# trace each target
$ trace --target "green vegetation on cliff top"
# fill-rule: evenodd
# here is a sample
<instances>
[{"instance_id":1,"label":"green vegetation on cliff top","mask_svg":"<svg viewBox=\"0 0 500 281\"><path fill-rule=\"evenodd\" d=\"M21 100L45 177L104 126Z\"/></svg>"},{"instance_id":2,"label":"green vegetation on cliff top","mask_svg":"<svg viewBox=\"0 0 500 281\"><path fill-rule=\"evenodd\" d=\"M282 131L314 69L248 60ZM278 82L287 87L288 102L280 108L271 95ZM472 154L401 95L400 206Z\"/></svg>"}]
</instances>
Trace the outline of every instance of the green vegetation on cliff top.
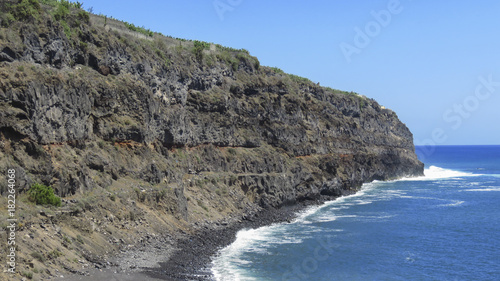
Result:
<instances>
[{"instance_id":1,"label":"green vegetation on cliff top","mask_svg":"<svg viewBox=\"0 0 500 281\"><path fill-rule=\"evenodd\" d=\"M145 36L143 40L146 46L142 46L143 51L154 54L159 60L164 62L164 66L168 68L172 62L172 57L166 54L167 42L176 45L177 53L182 53L182 50L188 48L196 58L198 62L203 63L210 67L217 60L223 61L236 71L241 61L250 61L257 71L260 67L260 63L256 57L251 56L247 49L237 49L203 41L177 38L152 31L144 26L140 27L128 22L121 21L105 15L93 15L90 7L87 12L83 8L84 4L78 1L74 2L66 0L5 0L0 3L0 23L1 27L15 28L16 22L39 23L48 19L52 19L60 24L66 36L74 46L86 49L89 45L82 31L85 25L91 25L91 16L100 20L105 27L109 26L111 30L119 31L128 30ZM288 74L276 66L269 69L277 75L287 76L295 83L309 85L315 84L307 78L292 74ZM327 91L357 96L360 100L365 98L356 93L343 91L325 87ZM139 52L141 48L134 42L126 42ZM144 49L147 45L151 46L150 50ZM127 37L121 36L122 40L127 41ZM181 44L186 42L192 45ZM172 41L166 39L174 39Z\"/></svg>"}]
</instances>

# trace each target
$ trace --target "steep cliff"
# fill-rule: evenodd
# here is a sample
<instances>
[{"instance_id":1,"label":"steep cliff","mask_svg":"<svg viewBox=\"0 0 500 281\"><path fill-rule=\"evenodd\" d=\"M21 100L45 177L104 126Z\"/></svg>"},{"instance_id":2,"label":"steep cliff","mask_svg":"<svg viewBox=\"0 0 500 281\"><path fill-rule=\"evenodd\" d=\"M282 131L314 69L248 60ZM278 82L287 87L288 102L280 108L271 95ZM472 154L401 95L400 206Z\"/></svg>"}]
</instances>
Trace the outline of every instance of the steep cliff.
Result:
<instances>
[{"instance_id":1,"label":"steep cliff","mask_svg":"<svg viewBox=\"0 0 500 281\"><path fill-rule=\"evenodd\" d=\"M194 223L202 221L221 221L228 217L242 217L257 210L293 205L301 201L327 199L354 192L365 182L423 174L423 166L414 153L412 134L391 110L381 107L376 101L359 95L321 87L304 78L286 74L278 69L261 66L248 52L196 41L175 39L158 34L134 32L122 22L89 14L70 5L67 12L58 16L58 5L33 4L33 15L14 20L3 14L0 36L0 170L16 169L20 196L35 182L51 185L63 200L63 205L46 223L67 225L66 236L82 234L106 236L106 227L118 227L110 217L118 217L119 222L143 220L148 223L163 221L168 231L189 230ZM91 230L80 230L72 221L91 221ZM9 1L4 1L3 8L15 17L19 17ZM36 222L38 215L27 212L24 219ZM28 210L36 207L27 202L19 208ZM6 181L0 183L1 193L6 192ZM84 244L74 249L85 249ZM152 214L162 219L151 218Z\"/></svg>"}]
</instances>

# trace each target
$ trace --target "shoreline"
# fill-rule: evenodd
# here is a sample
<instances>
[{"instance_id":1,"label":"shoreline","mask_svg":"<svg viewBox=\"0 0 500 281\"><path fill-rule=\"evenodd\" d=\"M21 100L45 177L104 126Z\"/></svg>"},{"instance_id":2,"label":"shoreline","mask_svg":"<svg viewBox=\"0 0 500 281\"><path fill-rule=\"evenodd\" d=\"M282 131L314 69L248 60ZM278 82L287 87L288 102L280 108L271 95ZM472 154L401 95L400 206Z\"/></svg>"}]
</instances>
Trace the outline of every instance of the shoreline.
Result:
<instances>
[{"instance_id":1,"label":"shoreline","mask_svg":"<svg viewBox=\"0 0 500 281\"><path fill-rule=\"evenodd\" d=\"M177 250L166 260L159 263L160 267L144 268L139 272L157 280L166 280L170 281L187 280L215 280L211 268L211 263L220 250L234 242L239 231L245 229L253 229L278 223L289 222L299 216L301 211L312 206L319 206L327 202L344 196L353 194L360 190L356 190L356 192L346 193L340 196L323 196L317 200L310 200L299 202L296 205L284 206L278 209L263 209L252 215L246 216L226 225L217 225L205 224L194 234L177 241L176 243Z\"/></svg>"},{"instance_id":2,"label":"shoreline","mask_svg":"<svg viewBox=\"0 0 500 281\"><path fill-rule=\"evenodd\" d=\"M179 232L156 237L152 242L132 250L123 251L111 259L108 267L86 271L84 276L75 274L56 280L77 281L105 280L122 281L134 280L153 281L179 281L184 280L197 281L216 280L212 272L212 261L220 250L234 242L239 231L246 229L254 229L279 223L289 222L301 215L301 212L310 207L319 207L328 202L333 201L345 196L354 195L362 191L365 183L355 189L345 190L339 196L322 195L318 198L305 200L277 208L267 208L257 207L253 208L243 216L239 215L231 216L222 221L210 222L206 221L192 224L195 229L192 233Z\"/></svg>"},{"instance_id":3,"label":"shoreline","mask_svg":"<svg viewBox=\"0 0 500 281\"><path fill-rule=\"evenodd\" d=\"M230 216L222 221L208 222L199 222L192 224L195 229L192 233L179 232L157 237L149 243L132 250L126 250L113 257L105 268L96 268L89 271L78 273L83 275L73 274L57 280L76 281L110 280L117 281L139 280L148 281L179 281L184 280L197 281L216 280L212 272L212 261L220 250L234 242L239 231L246 229L254 229L279 223L290 222L301 215L301 212L310 207L319 207L328 202L334 201L342 197L354 195L363 190L365 183L355 189L343 190L342 194L337 196L323 195L315 199L309 199L277 208L270 208L254 207L243 216L239 215Z\"/></svg>"},{"instance_id":4,"label":"shoreline","mask_svg":"<svg viewBox=\"0 0 500 281\"><path fill-rule=\"evenodd\" d=\"M343 196L355 194L359 189L353 192L346 192L340 196L322 196L316 200L308 200L276 209L260 209L256 212L240 216L229 217L225 222L204 222L195 224L196 229L193 234L181 233L167 237L175 239L169 242L166 237L158 237L150 243L131 250L124 251L113 257L105 268L96 268L83 272L75 273L55 280L78 281L105 280L127 281L132 280L155 281L161 280L168 281L176 281L185 280L198 281L215 280L211 268L211 263L220 250L234 242L238 231L245 229L253 229L278 223L289 222L299 216L300 212L311 206L320 206L326 202L334 200Z\"/></svg>"}]
</instances>

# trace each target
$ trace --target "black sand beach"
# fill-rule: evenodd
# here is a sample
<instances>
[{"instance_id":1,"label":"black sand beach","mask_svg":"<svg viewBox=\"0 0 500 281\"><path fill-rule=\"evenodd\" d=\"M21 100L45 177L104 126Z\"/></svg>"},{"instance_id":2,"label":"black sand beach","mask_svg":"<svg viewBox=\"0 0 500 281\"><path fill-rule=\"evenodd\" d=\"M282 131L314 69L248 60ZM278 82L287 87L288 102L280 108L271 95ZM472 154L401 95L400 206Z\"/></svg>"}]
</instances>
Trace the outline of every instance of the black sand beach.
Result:
<instances>
[{"instance_id":1,"label":"black sand beach","mask_svg":"<svg viewBox=\"0 0 500 281\"><path fill-rule=\"evenodd\" d=\"M146 281L163 280L173 281L182 280L213 280L213 276L210 268L212 259L219 250L233 242L239 230L256 228L264 226L293 220L299 212L309 206L321 204L325 201L335 199L327 196L320 201L306 201L296 205L283 207L279 209L271 209L261 210L251 215L240 218L231 218L228 222L216 223L202 223L197 225L198 231L192 235L179 233L174 244L160 238L140 248L124 252L110 262L107 268L87 270L85 276L63 276L60 280L78 281L101 280L123 281L134 280L142 280Z\"/></svg>"}]
</instances>

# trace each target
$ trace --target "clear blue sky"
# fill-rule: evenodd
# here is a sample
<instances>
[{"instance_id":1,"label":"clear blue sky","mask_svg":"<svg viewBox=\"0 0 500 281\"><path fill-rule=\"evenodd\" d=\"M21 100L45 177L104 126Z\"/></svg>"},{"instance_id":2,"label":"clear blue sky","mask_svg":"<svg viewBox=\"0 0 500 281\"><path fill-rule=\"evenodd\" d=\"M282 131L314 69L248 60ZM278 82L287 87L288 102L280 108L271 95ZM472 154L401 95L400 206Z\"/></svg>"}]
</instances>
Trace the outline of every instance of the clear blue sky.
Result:
<instances>
[{"instance_id":1,"label":"clear blue sky","mask_svg":"<svg viewBox=\"0 0 500 281\"><path fill-rule=\"evenodd\" d=\"M306 77L325 86L359 93L376 100L382 105L393 109L414 134L415 144L500 144L500 1L489 0L469 1L389 0L352 1L328 0L309 1L287 0L268 1L262 0L182 0L134 1L128 0L112 1L82 0L85 8L93 7L94 13L100 13L176 37L213 42L236 48L244 48L259 59L262 65L276 66L287 72Z\"/></svg>"}]
</instances>

